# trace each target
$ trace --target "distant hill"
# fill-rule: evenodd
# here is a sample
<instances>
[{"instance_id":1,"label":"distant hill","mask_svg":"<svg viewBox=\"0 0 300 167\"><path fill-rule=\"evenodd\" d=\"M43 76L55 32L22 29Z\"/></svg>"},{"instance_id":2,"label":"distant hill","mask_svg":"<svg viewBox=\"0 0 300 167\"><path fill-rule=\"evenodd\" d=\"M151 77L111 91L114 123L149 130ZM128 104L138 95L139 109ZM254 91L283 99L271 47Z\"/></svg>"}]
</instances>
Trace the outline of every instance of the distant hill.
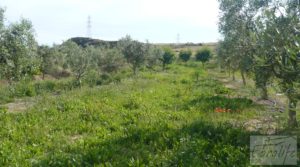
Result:
<instances>
[{"instance_id":1,"label":"distant hill","mask_svg":"<svg viewBox=\"0 0 300 167\"><path fill-rule=\"evenodd\" d=\"M90 38L86 37L76 37L69 39L69 40L74 42L80 46L85 47L91 45L89 46L101 47L105 46L106 47L113 48L117 46L118 41L108 41L97 39ZM178 49L189 47L193 47L210 46L215 46L218 44L216 43L193 43L190 42L186 43L177 44L173 43L157 43L153 45L164 46L169 46L173 48Z\"/></svg>"},{"instance_id":2,"label":"distant hill","mask_svg":"<svg viewBox=\"0 0 300 167\"><path fill-rule=\"evenodd\" d=\"M202 46L206 44L200 43L196 43L188 42L186 43L182 43L178 44L174 43L156 43L156 45L163 46L168 46L176 48L183 48L188 46L192 47L193 46Z\"/></svg>"},{"instance_id":3,"label":"distant hill","mask_svg":"<svg viewBox=\"0 0 300 167\"><path fill-rule=\"evenodd\" d=\"M89 38L85 37L76 37L69 39L69 40L73 42L74 42L78 45L84 47L89 46L102 47L104 46L112 48L112 47L116 47L117 45L117 41L107 41L96 39Z\"/></svg>"}]
</instances>

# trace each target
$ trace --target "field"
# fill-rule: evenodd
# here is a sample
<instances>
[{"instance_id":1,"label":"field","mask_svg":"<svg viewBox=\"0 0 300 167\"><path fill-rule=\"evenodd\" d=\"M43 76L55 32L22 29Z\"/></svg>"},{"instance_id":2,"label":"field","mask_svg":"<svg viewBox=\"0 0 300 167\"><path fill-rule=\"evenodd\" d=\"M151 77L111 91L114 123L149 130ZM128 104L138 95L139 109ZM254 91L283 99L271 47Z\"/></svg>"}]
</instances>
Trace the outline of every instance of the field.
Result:
<instances>
[{"instance_id":1,"label":"field","mask_svg":"<svg viewBox=\"0 0 300 167\"><path fill-rule=\"evenodd\" d=\"M261 104L254 99L255 91L252 84L245 87L241 86L229 86L223 80L230 80L224 73L220 73L212 62L203 68L201 64L192 61L185 63L177 63L170 65L166 71L141 70L137 76L130 76L122 78L120 82L112 82L105 85L92 87L86 86L79 88L67 90L56 85L49 91L25 91L29 97L22 96L6 99L2 97L0 113L0 166L139 166L249 166L249 145L250 135L271 134L288 134L299 135L299 129L293 130L286 129L287 114L270 110L271 105ZM242 85L238 81L234 81L236 85ZM225 110L230 112L216 112L220 110ZM3 88L1 94L6 92ZM39 81L42 86L44 81ZM298 137L298 148L300 142Z\"/></svg>"},{"instance_id":2,"label":"field","mask_svg":"<svg viewBox=\"0 0 300 167\"><path fill-rule=\"evenodd\" d=\"M256 0L228 0L206 1L189 0L184 2L132 1L120 2L116 0L104 1L87 1L73 2L65 0L59 1L27 1L14 3L13 0L2 0L0 6L0 167L71 167L75 166L100 167L150 167L154 166L171 167L228 167L292 165L300 167L300 44L300 1ZM82 16L88 16L86 22ZM84 26L87 34L83 34ZM53 8L57 9L53 14Z\"/></svg>"}]
</instances>

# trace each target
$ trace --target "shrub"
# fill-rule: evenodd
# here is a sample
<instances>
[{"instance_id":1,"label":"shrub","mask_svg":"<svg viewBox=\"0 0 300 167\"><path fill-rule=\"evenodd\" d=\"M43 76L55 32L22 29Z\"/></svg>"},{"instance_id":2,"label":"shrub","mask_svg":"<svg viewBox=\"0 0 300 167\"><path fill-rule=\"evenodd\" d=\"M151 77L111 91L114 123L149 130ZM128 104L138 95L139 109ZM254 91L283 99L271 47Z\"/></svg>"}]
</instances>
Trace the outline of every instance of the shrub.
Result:
<instances>
[{"instance_id":1,"label":"shrub","mask_svg":"<svg viewBox=\"0 0 300 167\"><path fill-rule=\"evenodd\" d=\"M95 61L100 72L109 73L114 73L118 71L123 67L125 62L122 54L120 50L116 48L112 49L107 49L95 50Z\"/></svg>"},{"instance_id":2,"label":"shrub","mask_svg":"<svg viewBox=\"0 0 300 167\"><path fill-rule=\"evenodd\" d=\"M124 108L130 110L134 110L140 108L142 102L140 98L139 97L135 95L130 95L132 96L129 96L127 100L123 105Z\"/></svg>"},{"instance_id":3,"label":"shrub","mask_svg":"<svg viewBox=\"0 0 300 167\"><path fill-rule=\"evenodd\" d=\"M208 62L212 56L212 52L211 49L210 49L206 47L203 48L197 51L195 57L196 57L196 61L201 61L204 66L204 63Z\"/></svg>"},{"instance_id":4,"label":"shrub","mask_svg":"<svg viewBox=\"0 0 300 167\"><path fill-rule=\"evenodd\" d=\"M57 82L57 90L68 91L73 89L74 87L73 82L75 81L71 80L65 80Z\"/></svg>"},{"instance_id":5,"label":"shrub","mask_svg":"<svg viewBox=\"0 0 300 167\"><path fill-rule=\"evenodd\" d=\"M92 70L88 72L84 78L84 83L86 83L91 87L97 85L97 81L99 80L99 74L96 72L98 71Z\"/></svg>"},{"instance_id":6,"label":"shrub","mask_svg":"<svg viewBox=\"0 0 300 167\"><path fill-rule=\"evenodd\" d=\"M17 83L10 86L9 91L10 89L10 96L13 97L23 97L27 96L31 97L35 95L36 95L35 89L33 85L26 81L21 81Z\"/></svg>"},{"instance_id":7,"label":"shrub","mask_svg":"<svg viewBox=\"0 0 300 167\"><path fill-rule=\"evenodd\" d=\"M161 59L163 67L164 70L166 67L166 65L171 64L173 61L175 57L175 53L174 52L171 48L167 47L166 47L162 50L164 50L164 53L162 58Z\"/></svg>"},{"instance_id":8,"label":"shrub","mask_svg":"<svg viewBox=\"0 0 300 167\"><path fill-rule=\"evenodd\" d=\"M34 84L34 87L37 94L40 94L44 92L51 92L55 90L56 85L54 81L42 81L44 82L39 82Z\"/></svg>"},{"instance_id":9,"label":"shrub","mask_svg":"<svg viewBox=\"0 0 300 167\"><path fill-rule=\"evenodd\" d=\"M4 114L7 113L7 109L8 110L6 106L0 106L0 114Z\"/></svg>"},{"instance_id":10,"label":"shrub","mask_svg":"<svg viewBox=\"0 0 300 167\"><path fill-rule=\"evenodd\" d=\"M102 84L107 84L111 82L112 80L112 79L111 75L107 74L102 74L100 77Z\"/></svg>"},{"instance_id":11,"label":"shrub","mask_svg":"<svg viewBox=\"0 0 300 167\"><path fill-rule=\"evenodd\" d=\"M190 82L190 81L186 79L182 79L180 82L183 84L189 84Z\"/></svg>"},{"instance_id":12,"label":"shrub","mask_svg":"<svg viewBox=\"0 0 300 167\"><path fill-rule=\"evenodd\" d=\"M115 75L113 78L114 83L120 83L122 79L122 76L120 75Z\"/></svg>"},{"instance_id":13,"label":"shrub","mask_svg":"<svg viewBox=\"0 0 300 167\"><path fill-rule=\"evenodd\" d=\"M179 57L182 61L187 62L190 58L192 55L192 51L189 49L185 49L187 50L181 50L179 53Z\"/></svg>"},{"instance_id":14,"label":"shrub","mask_svg":"<svg viewBox=\"0 0 300 167\"><path fill-rule=\"evenodd\" d=\"M160 59L162 59L162 57L164 53L164 51L162 50L163 49L157 46L151 46L149 50L149 54L146 58L146 66L149 70L150 69L154 70L154 67L158 64Z\"/></svg>"}]
</instances>

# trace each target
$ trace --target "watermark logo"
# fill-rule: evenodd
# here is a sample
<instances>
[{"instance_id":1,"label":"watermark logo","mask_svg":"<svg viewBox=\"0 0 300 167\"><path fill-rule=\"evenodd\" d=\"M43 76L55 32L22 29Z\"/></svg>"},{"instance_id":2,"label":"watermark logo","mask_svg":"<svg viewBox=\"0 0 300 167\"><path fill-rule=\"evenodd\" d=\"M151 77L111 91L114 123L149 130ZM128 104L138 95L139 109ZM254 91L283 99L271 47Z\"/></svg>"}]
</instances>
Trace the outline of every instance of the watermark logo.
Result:
<instances>
[{"instance_id":1,"label":"watermark logo","mask_svg":"<svg viewBox=\"0 0 300 167\"><path fill-rule=\"evenodd\" d=\"M251 136L250 139L250 161L251 165L297 165L297 137L293 136Z\"/></svg>"}]
</instances>

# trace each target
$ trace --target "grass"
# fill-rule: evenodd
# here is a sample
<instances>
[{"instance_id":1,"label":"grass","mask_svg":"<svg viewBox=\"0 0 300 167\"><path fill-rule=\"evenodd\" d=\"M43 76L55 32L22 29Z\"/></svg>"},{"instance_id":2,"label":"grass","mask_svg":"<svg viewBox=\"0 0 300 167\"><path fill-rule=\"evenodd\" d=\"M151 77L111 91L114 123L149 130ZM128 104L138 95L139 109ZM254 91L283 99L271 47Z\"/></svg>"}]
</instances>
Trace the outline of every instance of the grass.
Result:
<instances>
[{"instance_id":1,"label":"grass","mask_svg":"<svg viewBox=\"0 0 300 167\"><path fill-rule=\"evenodd\" d=\"M21 113L9 113L0 108L0 166L146 166L249 166L249 136L263 133L257 131L251 132L247 131L242 127L232 123L238 121L241 125L249 120L271 115L264 107L256 104L250 99L243 97L232 97L234 91L226 87L212 76L202 69L200 64L189 63L185 65L171 65L167 71L159 72L143 71L137 76L124 79L119 83L112 83L105 85L93 87L85 86L81 89L72 89L55 96L47 94L41 94L38 98L33 96L36 102L33 108ZM217 107L231 109L240 112L226 113L217 113L213 110ZM199 79L195 79L195 72L199 73ZM287 133L293 132L283 131Z\"/></svg>"},{"instance_id":2,"label":"grass","mask_svg":"<svg viewBox=\"0 0 300 167\"><path fill-rule=\"evenodd\" d=\"M52 79L53 80L30 81L26 79L19 82L16 82L10 85L6 84L0 84L0 105L15 101L16 99L39 96L43 95L60 94L74 89L78 89L80 85L77 85L75 80L71 78L66 78L58 80ZM127 73L121 72L117 74L111 75L101 75L99 78L98 74L92 72L87 74L83 80L83 85L91 87L102 85L106 85L113 82L120 82L121 79L127 77L128 75Z\"/></svg>"}]
</instances>

